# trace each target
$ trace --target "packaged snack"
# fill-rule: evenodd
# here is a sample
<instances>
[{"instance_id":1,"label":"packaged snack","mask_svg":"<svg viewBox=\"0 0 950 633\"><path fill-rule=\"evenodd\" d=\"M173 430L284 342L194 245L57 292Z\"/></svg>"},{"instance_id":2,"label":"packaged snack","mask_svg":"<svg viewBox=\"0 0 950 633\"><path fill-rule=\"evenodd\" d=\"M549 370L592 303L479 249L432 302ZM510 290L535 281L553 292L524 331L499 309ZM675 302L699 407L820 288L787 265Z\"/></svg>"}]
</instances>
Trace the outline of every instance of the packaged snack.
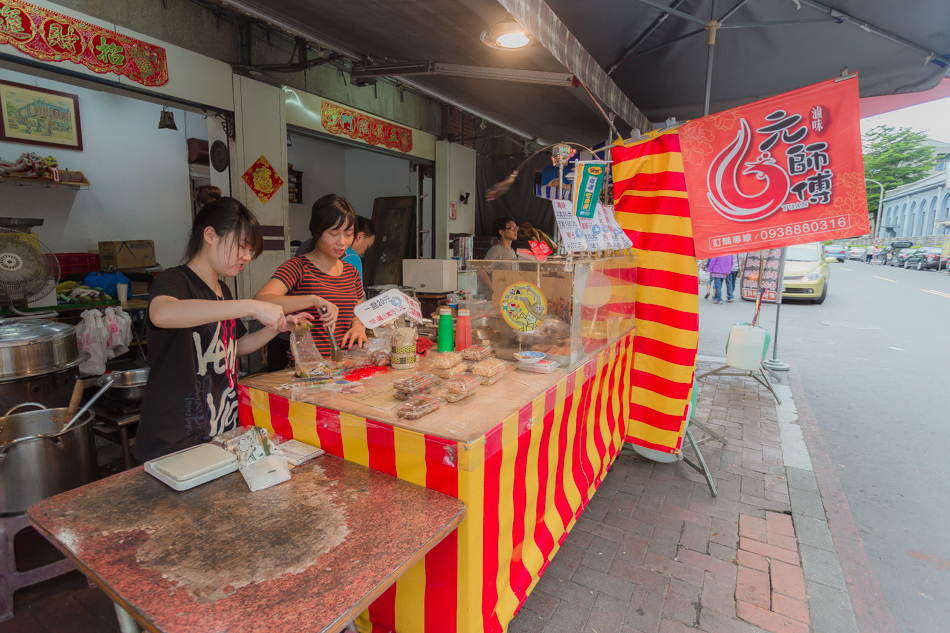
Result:
<instances>
[{"instance_id":1,"label":"packaged snack","mask_svg":"<svg viewBox=\"0 0 950 633\"><path fill-rule=\"evenodd\" d=\"M383 350L377 350L371 354L369 361L373 366L381 367L390 365L391 359L391 355L389 351Z\"/></svg>"},{"instance_id":2,"label":"packaged snack","mask_svg":"<svg viewBox=\"0 0 950 633\"><path fill-rule=\"evenodd\" d=\"M490 358L481 361L475 364L472 369L472 373L478 376L488 377L504 372L507 366L506 362L500 359L494 358Z\"/></svg>"},{"instance_id":3,"label":"packaged snack","mask_svg":"<svg viewBox=\"0 0 950 633\"><path fill-rule=\"evenodd\" d=\"M395 389L399 391L411 393L434 385L441 381L434 375L427 373L417 373L406 377L395 380L392 384Z\"/></svg>"},{"instance_id":4,"label":"packaged snack","mask_svg":"<svg viewBox=\"0 0 950 633\"><path fill-rule=\"evenodd\" d=\"M561 366L558 362L544 359L532 364L519 363L518 368L520 370L535 373L540 373L545 374L550 373Z\"/></svg>"},{"instance_id":5,"label":"packaged snack","mask_svg":"<svg viewBox=\"0 0 950 633\"><path fill-rule=\"evenodd\" d=\"M430 395L435 387L428 387L430 388L425 388L412 392L407 392L398 390L394 390L393 395L395 399L405 401L417 397Z\"/></svg>"},{"instance_id":6,"label":"packaged snack","mask_svg":"<svg viewBox=\"0 0 950 633\"><path fill-rule=\"evenodd\" d=\"M429 354L430 362L430 368L435 369L449 369L459 364L463 358L460 352L443 352L443 353Z\"/></svg>"},{"instance_id":7,"label":"packaged snack","mask_svg":"<svg viewBox=\"0 0 950 633\"><path fill-rule=\"evenodd\" d=\"M446 369L436 369L432 370L432 373L441 378L448 379L461 374L467 371L471 368L471 364L463 362Z\"/></svg>"},{"instance_id":8,"label":"packaged snack","mask_svg":"<svg viewBox=\"0 0 950 633\"><path fill-rule=\"evenodd\" d=\"M309 460L323 455L325 451L294 439L292 439L277 445L277 452L282 454L291 466L297 466Z\"/></svg>"},{"instance_id":9,"label":"packaged snack","mask_svg":"<svg viewBox=\"0 0 950 633\"><path fill-rule=\"evenodd\" d=\"M317 349L310 332L309 322L301 322L296 324L290 335L291 349L295 364L295 373L299 378L328 376L328 364L324 360Z\"/></svg>"},{"instance_id":10,"label":"packaged snack","mask_svg":"<svg viewBox=\"0 0 950 633\"><path fill-rule=\"evenodd\" d=\"M504 377L505 372L503 371L490 376L479 376L481 385L485 386L494 384Z\"/></svg>"},{"instance_id":11,"label":"packaged snack","mask_svg":"<svg viewBox=\"0 0 950 633\"><path fill-rule=\"evenodd\" d=\"M475 389L479 386L480 382L478 379L471 376L457 376L445 381L442 386L448 393L458 393L468 394L475 391Z\"/></svg>"},{"instance_id":12,"label":"packaged snack","mask_svg":"<svg viewBox=\"0 0 950 633\"><path fill-rule=\"evenodd\" d=\"M473 345L468 347L461 352L463 359L469 361L480 361L489 357L493 350L492 346Z\"/></svg>"},{"instance_id":13,"label":"packaged snack","mask_svg":"<svg viewBox=\"0 0 950 633\"><path fill-rule=\"evenodd\" d=\"M239 469L252 492L270 487L290 479L287 459L276 450L275 446L270 440L266 429L258 427L252 427L239 437L237 452Z\"/></svg>"},{"instance_id":14,"label":"packaged snack","mask_svg":"<svg viewBox=\"0 0 950 633\"><path fill-rule=\"evenodd\" d=\"M414 397L404 403L396 408L396 413L397 417L408 419L418 419L439 409L439 402L435 399L428 397Z\"/></svg>"}]
</instances>

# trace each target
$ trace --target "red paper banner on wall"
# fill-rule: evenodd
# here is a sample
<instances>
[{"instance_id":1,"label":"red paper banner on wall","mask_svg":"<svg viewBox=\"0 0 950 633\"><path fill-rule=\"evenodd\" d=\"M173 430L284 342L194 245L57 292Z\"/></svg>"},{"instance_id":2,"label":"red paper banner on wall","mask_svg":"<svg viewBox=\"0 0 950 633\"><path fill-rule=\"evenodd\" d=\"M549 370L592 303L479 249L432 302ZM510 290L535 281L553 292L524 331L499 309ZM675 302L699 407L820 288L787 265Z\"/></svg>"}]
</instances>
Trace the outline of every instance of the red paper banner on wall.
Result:
<instances>
[{"instance_id":1,"label":"red paper banner on wall","mask_svg":"<svg viewBox=\"0 0 950 633\"><path fill-rule=\"evenodd\" d=\"M412 151L412 130L382 120L323 100L321 106L321 121L325 129L332 134L343 135L375 145L380 145L406 153Z\"/></svg>"},{"instance_id":2,"label":"red paper banner on wall","mask_svg":"<svg viewBox=\"0 0 950 633\"><path fill-rule=\"evenodd\" d=\"M697 258L704 258L865 234L869 231L859 119L857 76L842 80L831 80L693 121L679 129Z\"/></svg>"},{"instance_id":3,"label":"red paper banner on wall","mask_svg":"<svg viewBox=\"0 0 950 633\"><path fill-rule=\"evenodd\" d=\"M146 86L161 86L169 80L165 49L31 4L10 0L0 0L0 44L9 44L29 56L40 60L55 62L70 61L83 66L99 74L114 73Z\"/></svg>"}]
</instances>

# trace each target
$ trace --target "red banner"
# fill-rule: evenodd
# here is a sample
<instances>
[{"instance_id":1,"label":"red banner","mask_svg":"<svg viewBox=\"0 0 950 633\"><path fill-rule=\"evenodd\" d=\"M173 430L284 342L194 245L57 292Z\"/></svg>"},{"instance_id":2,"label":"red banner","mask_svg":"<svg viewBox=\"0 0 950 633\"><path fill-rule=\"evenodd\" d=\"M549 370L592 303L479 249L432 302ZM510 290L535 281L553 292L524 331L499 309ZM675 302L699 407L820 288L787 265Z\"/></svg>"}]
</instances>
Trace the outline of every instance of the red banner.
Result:
<instances>
[{"instance_id":1,"label":"red banner","mask_svg":"<svg viewBox=\"0 0 950 633\"><path fill-rule=\"evenodd\" d=\"M356 111L322 100L321 107L321 121L325 129L331 134L342 135L374 145L380 145L406 153L412 151L412 131L408 129Z\"/></svg>"},{"instance_id":2,"label":"red banner","mask_svg":"<svg viewBox=\"0 0 950 633\"><path fill-rule=\"evenodd\" d=\"M114 73L146 86L161 86L169 81L165 49L40 7L14 0L0 0L0 44L12 45L23 53L37 59L54 62L70 61L83 66L99 74Z\"/></svg>"},{"instance_id":3,"label":"red banner","mask_svg":"<svg viewBox=\"0 0 950 633\"><path fill-rule=\"evenodd\" d=\"M831 80L690 122L679 129L697 258L704 258L861 235L870 232L867 208L859 121L858 84L856 76L847 79Z\"/></svg>"}]
</instances>

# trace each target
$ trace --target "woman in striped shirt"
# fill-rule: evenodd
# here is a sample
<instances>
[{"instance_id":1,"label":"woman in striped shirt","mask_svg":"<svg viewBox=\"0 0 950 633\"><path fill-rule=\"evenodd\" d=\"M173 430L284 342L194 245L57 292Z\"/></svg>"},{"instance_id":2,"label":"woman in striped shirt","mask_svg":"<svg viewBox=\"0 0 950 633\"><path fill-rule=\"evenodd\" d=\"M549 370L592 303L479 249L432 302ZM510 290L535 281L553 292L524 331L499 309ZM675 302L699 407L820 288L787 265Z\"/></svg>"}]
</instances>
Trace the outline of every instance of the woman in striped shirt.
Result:
<instances>
[{"instance_id":1,"label":"woman in striped shirt","mask_svg":"<svg viewBox=\"0 0 950 633\"><path fill-rule=\"evenodd\" d=\"M329 325L340 347L362 346L367 340L364 326L354 316L354 307L364 299L361 279L355 268L341 259L353 241L356 222L356 214L349 202L336 194L327 194L314 203L309 227L314 239L312 250L301 256L294 257L280 266L271 279L261 289L254 298L280 305L287 314L302 311L313 315L316 321ZM330 356L332 348L326 328L314 327L311 331L317 348L323 356Z\"/></svg>"}]
</instances>

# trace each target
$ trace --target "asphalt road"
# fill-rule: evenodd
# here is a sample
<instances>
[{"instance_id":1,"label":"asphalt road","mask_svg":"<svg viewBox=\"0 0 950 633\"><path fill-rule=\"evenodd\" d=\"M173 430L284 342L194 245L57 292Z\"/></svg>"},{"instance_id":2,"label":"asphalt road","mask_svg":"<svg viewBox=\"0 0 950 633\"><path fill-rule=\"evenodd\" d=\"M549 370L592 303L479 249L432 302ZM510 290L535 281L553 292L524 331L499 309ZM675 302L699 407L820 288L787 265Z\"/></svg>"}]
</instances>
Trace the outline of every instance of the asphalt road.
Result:
<instances>
[{"instance_id":1,"label":"asphalt road","mask_svg":"<svg viewBox=\"0 0 950 633\"><path fill-rule=\"evenodd\" d=\"M832 265L829 294L823 305L792 301L782 304L777 357L797 368L837 476L840 481L886 604L901 631L921 633L950 631L950 386L950 275L851 262ZM732 304L714 305L701 297L699 354L722 357L730 325L751 319L755 305L738 299ZM775 306L765 306L759 324L774 329Z\"/></svg>"}]
</instances>

